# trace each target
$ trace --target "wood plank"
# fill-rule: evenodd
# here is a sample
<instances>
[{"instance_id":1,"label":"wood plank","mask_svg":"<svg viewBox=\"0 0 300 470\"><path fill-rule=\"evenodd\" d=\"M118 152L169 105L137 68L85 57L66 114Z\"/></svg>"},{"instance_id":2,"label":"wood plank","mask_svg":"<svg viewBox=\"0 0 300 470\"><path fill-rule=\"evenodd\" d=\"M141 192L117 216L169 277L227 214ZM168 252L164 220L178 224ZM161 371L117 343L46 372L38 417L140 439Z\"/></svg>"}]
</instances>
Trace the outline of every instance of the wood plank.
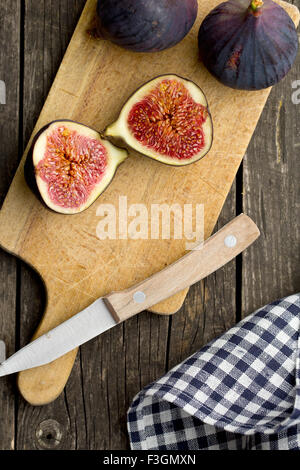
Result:
<instances>
[{"instance_id":1,"label":"wood plank","mask_svg":"<svg viewBox=\"0 0 300 470\"><path fill-rule=\"evenodd\" d=\"M300 104L293 103L292 93L296 91L292 84L300 78L300 58L299 53L295 64L284 80L274 87L247 152L244 162L244 210L260 227L262 234L260 238L243 256L242 313L246 315L267 303L300 290L299 268L300 264L299 233L300 229L299 194L300 165L299 158L300 141L299 134L300 121L299 108ZM296 0L294 4L300 7L300 1Z\"/></svg>"},{"instance_id":2,"label":"wood plank","mask_svg":"<svg viewBox=\"0 0 300 470\"><path fill-rule=\"evenodd\" d=\"M19 89L20 23L20 2L16 0L0 0L1 13L0 18L0 42L1 46L0 59L0 80L4 81L6 94L5 104L0 104L0 128L1 132L0 145L0 206L2 203L18 164L19 147L18 143L19 131ZM8 356L15 351L16 321L16 298L17 260L0 250L0 339L5 342ZM14 449L15 445L15 378L11 376L1 379L0 384L1 418L0 423L0 450Z\"/></svg>"},{"instance_id":3,"label":"wood plank","mask_svg":"<svg viewBox=\"0 0 300 470\"><path fill-rule=\"evenodd\" d=\"M27 142L43 105L86 0L70 0L59 2L59 6L50 0L42 2L35 0L27 0L25 6L25 27L24 38L25 42L24 59L24 87L23 142ZM54 403L46 407L33 409L18 395L17 438L17 449L73 449L85 442L84 407L81 395L80 356L74 367L72 376L64 394ZM24 263L22 263L21 274L20 327L20 336L21 346L25 345L30 339L42 315L45 305L45 289L40 277Z\"/></svg>"},{"instance_id":4,"label":"wood plank","mask_svg":"<svg viewBox=\"0 0 300 470\"><path fill-rule=\"evenodd\" d=\"M0 254L0 339L5 342L7 355L11 355L15 352L16 302L16 261L11 259L9 255L2 252ZM1 420L0 423L0 450L9 450L15 448L15 402L16 396L15 379L12 375L4 378L0 382Z\"/></svg>"}]
</instances>

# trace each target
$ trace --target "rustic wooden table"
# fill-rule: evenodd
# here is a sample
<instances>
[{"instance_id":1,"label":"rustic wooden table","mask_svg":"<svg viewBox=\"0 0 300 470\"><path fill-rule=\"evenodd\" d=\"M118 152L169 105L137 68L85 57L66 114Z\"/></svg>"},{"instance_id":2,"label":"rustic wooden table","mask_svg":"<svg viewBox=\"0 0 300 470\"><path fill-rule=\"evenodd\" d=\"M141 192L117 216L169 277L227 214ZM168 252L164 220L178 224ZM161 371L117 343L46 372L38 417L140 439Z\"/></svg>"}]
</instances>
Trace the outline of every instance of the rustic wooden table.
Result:
<instances>
[{"instance_id":1,"label":"rustic wooden table","mask_svg":"<svg viewBox=\"0 0 300 470\"><path fill-rule=\"evenodd\" d=\"M0 449L128 449L128 439L126 429L126 411L134 396L143 386L158 378L173 366L236 323L240 319L265 303L300 290L299 211L297 207L297 185L299 181L300 117L300 58L298 54L298 60L286 78L273 89L218 222L219 228L241 211L250 215L261 229L261 237L245 254L192 288L180 312L171 317L162 317L145 312L113 330L111 337L105 334L82 347L65 390L55 402L43 407L30 407L18 394L14 375L0 380ZM0 107L0 197L2 203L71 36L86 0L0 0L0 80L2 93L6 84L6 105L2 96ZM8 355L28 342L43 313L45 298L43 286L37 275L19 260L1 251L0 256L0 338L6 342ZM294 0L295 4L300 8L300 0Z\"/></svg>"}]
</instances>

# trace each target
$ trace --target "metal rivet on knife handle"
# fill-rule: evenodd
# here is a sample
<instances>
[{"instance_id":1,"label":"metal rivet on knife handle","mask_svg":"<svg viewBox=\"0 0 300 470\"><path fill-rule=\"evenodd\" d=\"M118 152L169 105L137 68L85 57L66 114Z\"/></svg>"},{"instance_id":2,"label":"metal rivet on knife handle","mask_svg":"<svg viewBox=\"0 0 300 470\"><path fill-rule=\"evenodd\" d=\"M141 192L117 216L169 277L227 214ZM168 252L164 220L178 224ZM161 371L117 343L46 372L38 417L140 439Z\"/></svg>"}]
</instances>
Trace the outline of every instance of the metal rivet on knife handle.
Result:
<instances>
[{"instance_id":1,"label":"metal rivet on knife handle","mask_svg":"<svg viewBox=\"0 0 300 470\"><path fill-rule=\"evenodd\" d=\"M237 240L235 236L233 235L229 235L225 238L224 242L227 247L231 248L235 246L236 246L237 242Z\"/></svg>"},{"instance_id":2,"label":"metal rivet on knife handle","mask_svg":"<svg viewBox=\"0 0 300 470\"><path fill-rule=\"evenodd\" d=\"M133 298L136 303L142 303L146 300L146 296L144 292L140 291L136 291L133 295Z\"/></svg>"}]
</instances>

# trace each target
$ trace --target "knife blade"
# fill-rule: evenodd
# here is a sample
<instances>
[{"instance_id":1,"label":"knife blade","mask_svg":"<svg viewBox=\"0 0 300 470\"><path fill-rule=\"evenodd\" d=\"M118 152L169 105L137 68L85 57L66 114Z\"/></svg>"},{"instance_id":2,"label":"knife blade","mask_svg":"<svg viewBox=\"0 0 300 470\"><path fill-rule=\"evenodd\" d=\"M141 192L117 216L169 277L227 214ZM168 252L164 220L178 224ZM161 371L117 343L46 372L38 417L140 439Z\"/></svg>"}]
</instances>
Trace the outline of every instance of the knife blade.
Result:
<instances>
[{"instance_id":1,"label":"knife blade","mask_svg":"<svg viewBox=\"0 0 300 470\"><path fill-rule=\"evenodd\" d=\"M41 336L24 347L0 364L0 377L24 370L44 365L58 358L134 315L152 306L199 281L221 267L234 258L257 239L259 235L259 230L253 221L245 214L241 214L203 243L169 266L136 285L120 292L113 292L105 297L98 299L85 309L60 325Z\"/></svg>"},{"instance_id":2,"label":"knife blade","mask_svg":"<svg viewBox=\"0 0 300 470\"><path fill-rule=\"evenodd\" d=\"M0 365L0 377L34 367L37 367L51 362L116 325L116 322L105 305L103 299L99 298L85 309L60 325L41 336L21 349Z\"/></svg>"}]
</instances>

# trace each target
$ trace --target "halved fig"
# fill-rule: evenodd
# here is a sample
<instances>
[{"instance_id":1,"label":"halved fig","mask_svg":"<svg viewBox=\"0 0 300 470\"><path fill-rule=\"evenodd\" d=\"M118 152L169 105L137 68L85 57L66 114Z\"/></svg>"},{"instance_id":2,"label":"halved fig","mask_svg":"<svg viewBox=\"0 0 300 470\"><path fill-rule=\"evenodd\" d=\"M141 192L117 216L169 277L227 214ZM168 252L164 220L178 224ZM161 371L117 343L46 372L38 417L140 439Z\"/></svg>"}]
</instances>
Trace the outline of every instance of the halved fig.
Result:
<instances>
[{"instance_id":1,"label":"halved fig","mask_svg":"<svg viewBox=\"0 0 300 470\"><path fill-rule=\"evenodd\" d=\"M94 130L81 124L66 120L52 122L43 128L35 138L25 166L25 177L32 189L37 189L43 201L51 209L62 214L73 214L81 212L89 207L107 187L111 181L119 164L125 160L128 155L127 151L116 147L109 142L101 138L100 134Z\"/></svg>"},{"instance_id":2,"label":"halved fig","mask_svg":"<svg viewBox=\"0 0 300 470\"><path fill-rule=\"evenodd\" d=\"M162 75L145 84L132 95L124 106L116 122L109 126L104 133L109 137L121 138L126 144L142 154L169 165L182 166L195 162L204 156L209 150L212 144L213 132L212 120L210 115L206 98L201 89L193 82L175 75Z\"/></svg>"}]
</instances>

